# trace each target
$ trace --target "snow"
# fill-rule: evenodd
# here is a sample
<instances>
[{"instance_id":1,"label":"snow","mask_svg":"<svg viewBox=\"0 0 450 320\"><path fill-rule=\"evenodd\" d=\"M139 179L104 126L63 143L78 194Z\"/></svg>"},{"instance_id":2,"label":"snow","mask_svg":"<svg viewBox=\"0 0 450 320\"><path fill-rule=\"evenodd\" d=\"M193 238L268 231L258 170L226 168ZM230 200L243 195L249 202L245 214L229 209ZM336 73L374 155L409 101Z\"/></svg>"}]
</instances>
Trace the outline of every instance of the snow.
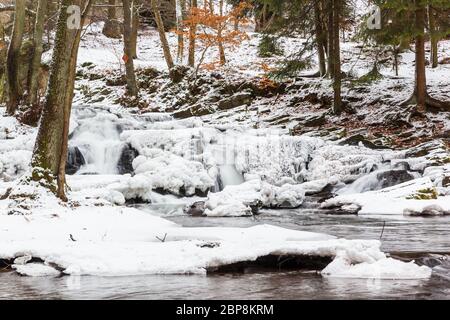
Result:
<instances>
[{"instance_id":1,"label":"snow","mask_svg":"<svg viewBox=\"0 0 450 320\"><path fill-rule=\"evenodd\" d=\"M427 207L434 206L434 212L439 211L441 215L450 210L450 196L438 196L437 199L428 199L420 200L412 198L422 190L434 190L435 186L429 177L425 177L380 190L353 194L349 194L341 195L325 201L321 206L323 208L329 208L340 207L346 205L357 205L360 209L358 215L369 215L373 214L378 215L414 215L414 212L423 212Z\"/></svg>"},{"instance_id":2,"label":"snow","mask_svg":"<svg viewBox=\"0 0 450 320\"><path fill-rule=\"evenodd\" d=\"M12 268L19 274L24 276L39 277L45 277L58 276L61 274L59 271L52 267L44 264L38 263L27 263L29 264L21 265L15 265L17 264L12 265Z\"/></svg>"},{"instance_id":3,"label":"snow","mask_svg":"<svg viewBox=\"0 0 450 320\"><path fill-rule=\"evenodd\" d=\"M365 241L336 239L330 236L315 233L296 231L265 225L261 225L249 228L184 228L160 218L133 209L108 207L86 208L82 207L69 210L57 210L58 214L48 217L37 212L26 218L19 215L0 215L1 228L0 233L0 258L11 259L26 256L41 259L45 264L27 263L25 258L21 264L15 264L14 268L21 274L33 276L56 275L55 265L65 274L76 275L97 275L108 276L154 274L178 274L205 273L208 268L244 261L253 261L259 257L272 254L285 255L308 255L325 257L344 256L354 265L380 265L382 272L374 276L382 278L395 273L407 278L427 278L430 274L429 270L419 266L406 268L402 262L383 265L380 261L388 259L379 249L380 245L379 241ZM374 274L365 274L370 278Z\"/></svg>"},{"instance_id":4,"label":"snow","mask_svg":"<svg viewBox=\"0 0 450 320\"><path fill-rule=\"evenodd\" d=\"M387 279L420 279L427 275L431 277L431 269L425 266L418 267L414 262L405 263L391 258L382 259L372 263L368 263L364 262L359 264L353 265L345 258L338 257L323 270L322 270L321 274L326 277L347 278L364 278Z\"/></svg>"},{"instance_id":5,"label":"snow","mask_svg":"<svg viewBox=\"0 0 450 320\"><path fill-rule=\"evenodd\" d=\"M196 193L205 193L206 216L252 216L252 206L271 208L296 208L304 204L305 194L317 193L332 185L340 195L323 202L322 208L341 208L345 211L362 215L378 214L407 215L442 215L450 213L450 188L443 182L449 175L449 164L437 164L433 158L448 156L448 151L443 145L424 157L406 158L406 152L372 150L361 146L340 146L340 142L310 135L292 136L288 132L298 121L292 118L300 114L313 115L323 111L315 106L291 104L290 97L258 98L253 105L198 118L175 120L167 113L139 113L136 108L124 109L113 100L123 94L124 87L117 88L99 105L84 105L83 87L92 91L105 89L102 81L79 80L77 86L74 108L70 126L71 146L78 146L88 162L77 175L68 177L69 203L61 203L51 194L34 185L23 185L21 178L27 176L37 129L23 125L0 109L0 196L12 187L10 198L0 201L0 259L15 259L13 267L19 274L32 276L83 275L116 276L120 275L205 273L208 268L244 261L253 261L265 255L304 255L329 257L334 260L320 273L325 277L396 279L425 279L431 276L430 268L393 259L381 251L379 241L338 239L329 235L291 230L268 225L260 225L249 228L185 228L150 213L127 207L125 201L138 199L156 206L183 205L199 198L193 197ZM107 40L97 33L101 25L94 24L82 42L78 63L93 62L92 72L119 72L123 68L121 40ZM249 38L233 51L227 51L228 65L218 71L228 79L259 81L257 77L263 75L262 62L273 67L275 60L258 58L256 53L260 35L249 32ZM412 52L404 53L400 70L401 78L387 78L373 84L361 104L369 104L382 92L392 89L394 101L408 97L412 75ZM157 31L148 29L140 34L137 69L153 67L163 72L166 68ZM401 162L407 163L417 178L412 181L382 190L374 178L378 170L392 167ZM343 69L361 75L371 67L365 59L354 61L358 43L348 42L343 45ZM140 153L133 163L133 174L118 176L116 167L122 150L127 143ZM450 66L441 66L428 72L430 88L440 87L443 96ZM159 110L171 110L171 100L143 92L143 97ZM281 44L286 53L294 52L305 39L282 37ZM436 190L436 199L422 200L411 199L423 189ZM289 115L289 125L272 125L267 120L282 114ZM381 108L369 116L375 124L379 124L387 110ZM319 92L329 90L329 81L311 82ZM289 93L294 97L301 97L309 92L303 88ZM177 40L176 34L170 33L168 37L172 50ZM211 50L205 62L215 61L217 53ZM439 44L446 50L450 44L448 40ZM397 93L395 87L401 85L402 89Z\"/></svg>"}]
</instances>

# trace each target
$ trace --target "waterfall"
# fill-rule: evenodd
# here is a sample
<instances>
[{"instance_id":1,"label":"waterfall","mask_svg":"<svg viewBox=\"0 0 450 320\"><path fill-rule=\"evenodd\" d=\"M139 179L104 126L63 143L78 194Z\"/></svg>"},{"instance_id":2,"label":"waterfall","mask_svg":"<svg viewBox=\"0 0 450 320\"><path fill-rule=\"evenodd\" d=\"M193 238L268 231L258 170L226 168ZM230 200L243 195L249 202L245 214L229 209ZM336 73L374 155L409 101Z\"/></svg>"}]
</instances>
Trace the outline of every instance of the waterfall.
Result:
<instances>
[{"instance_id":1,"label":"waterfall","mask_svg":"<svg viewBox=\"0 0 450 320\"><path fill-rule=\"evenodd\" d=\"M227 186L232 185L237 185L241 184L245 182L242 173L239 172L236 167L236 156L235 147L236 145L234 140L229 138L225 134L220 137L218 142L207 147L215 159L218 166L219 172L219 182L218 180L214 189L218 192Z\"/></svg>"},{"instance_id":2,"label":"waterfall","mask_svg":"<svg viewBox=\"0 0 450 320\"><path fill-rule=\"evenodd\" d=\"M88 173L97 174L118 174L118 163L120 159L122 151L125 146L124 142L120 140L120 129L117 123L118 118L114 115L106 113L99 113L92 117L85 118L79 120L77 126L72 133L70 143L70 147L78 147L84 158L85 163L76 174L84 174Z\"/></svg>"},{"instance_id":3,"label":"waterfall","mask_svg":"<svg viewBox=\"0 0 450 320\"><path fill-rule=\"evenodd\" d=\"M236 165L223 165L219 167L219 168L222 185L224 187L231 185L239 185L243 183L244 183L244 179L242 175L237 170L235 166Z\"/></svg>"}]
</instances>

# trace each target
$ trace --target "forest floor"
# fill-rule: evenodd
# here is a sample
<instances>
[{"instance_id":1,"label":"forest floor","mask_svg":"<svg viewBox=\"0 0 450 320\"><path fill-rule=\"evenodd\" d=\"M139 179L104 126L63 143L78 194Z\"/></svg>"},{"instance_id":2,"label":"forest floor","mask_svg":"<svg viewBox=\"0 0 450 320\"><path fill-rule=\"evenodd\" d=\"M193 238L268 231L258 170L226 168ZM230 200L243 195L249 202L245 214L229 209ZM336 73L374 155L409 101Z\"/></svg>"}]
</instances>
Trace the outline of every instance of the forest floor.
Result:
<instances>
[{"instance_id":1,"label":"forest floor","mask_svg":"<svg viewBox=\"0 0 450 320\"><path fill-rule=\"evenodd\" d=\"M222 125L229 122L251 128L288 128L295 134L307 134L329 139L346 137L353 143L359 143L361 139L365 145L403 149L428 141L441 138L449 145L450 127L450 114L431 111L423 116L415 114L412 109L401 105L412 93L414 81L414 51L409 51L401 55L398 76L394 73L392 59L386 59L379 67L383 78L371 81L362 81L362 77L373 69L373 55L358 43L348 42L342 44L343 71L347 76L344 81L343 97L346 110L340 117L331 114L332 86L328 79L299 77L272 82L266 79L267 71L277 68L277 62L297 51L306 40L296 37L283 37L278 41L284 55L265 58L258 57L258 46L261 36L255 33L249 33L249 40L243 41L239 47L227 50L227 65L210 71L203 69L195 80L181 72L180 82L174 85L168 78L165 63L159 45L159 38L154 29L145 30L140 35L138 58L136 64L141 91L138 103L120 100L124 92L123 64L121 64L121 40L105 39L94 26L92 32L88 33L80 51L79 64L82 68L79 72L77 103L124 103L130 106L138 106L141 112L169 112L177 118L197 116L204 121L213 125ZM450 100L450 41L441 41L439 45L439 66L435 69L427 68L428 89L431 96L446 101ZM205 64L209 65L217 61L217 48L210 48L206 55ZM170 34L169 38L172 48L176 48L176 35ZM317 71L313 68L304 74L312 74Z\"/></svg>"}]
</instances>

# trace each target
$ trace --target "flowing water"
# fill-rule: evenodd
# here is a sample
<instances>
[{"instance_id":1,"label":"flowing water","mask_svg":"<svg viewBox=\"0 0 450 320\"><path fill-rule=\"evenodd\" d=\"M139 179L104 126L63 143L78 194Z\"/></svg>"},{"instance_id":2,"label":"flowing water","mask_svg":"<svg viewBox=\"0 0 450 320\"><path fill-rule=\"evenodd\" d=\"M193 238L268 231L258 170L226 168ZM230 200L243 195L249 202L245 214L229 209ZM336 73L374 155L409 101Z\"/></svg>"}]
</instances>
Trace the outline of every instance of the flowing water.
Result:
<instances>
[{"instance_id":1,"label":"flowing water","mask_svg":"<svg viewBox=\"0 0 450 320\"><path fill-rule=\"evenodd\" d=\"M285 210L283 211L265 211L255 219L249 218L194 218L182 215L166 217L171 220L188 227L195 226L221 226L244 227L262 223L267 223L295 229L327 233L351 239L379 239L382 233L383 250L393 253L397 258L414 259L419 263L433 267L433 274L430 280L394 280L338 279L323 278L315 272L264 270L249 270L251 272L203 276L197 275L102 277L76 277L38 278L20 277L10 272L0 273L0 298L17 299L246 299L439 299L450 299L450 218L432 218L428 219L410 218L338 216L306 213L301 210ZM428 251L433 247L433 252Z\"/></svg>"},{"instance_id":2,"label":"flowing water","mask_svg":"<svg viewBox=\"0 0 450 320\"><path fill-rule=\"evenodd\" d=\"M388 216L331 216L312 209L282 210L266 210L256 218L194 218L175 213L182 212L183 203L178 203L173 206L141 205L139 209L163 216L185 227L246 227L265 223L293 229L325 233L349 239L382 239L382 249L398 258L408 260L416 259L418 263L433 267L433 277L428 280L393 280L333 279L323 278L315 272L288 272L276 270L255 270L240 274L174 276L80 277L38 278L20 277L12 272L0 272L0 298L7 299L247 299L377 299L381 298L402 299L449 299L450 292L450 218L419 218ZM78 173L98 173L117 174L117 165L123 145L115 116L97 112L87 108L77 111L78 126L71 132L71 145L79 148L86 162ZM214 152L220 164L221 187L243 183L243 177L237 172L230 149L219 145ZM358 180L351 188L358 192L377 189L379 184L375 173Z\"/></svg>"}]
</instances>

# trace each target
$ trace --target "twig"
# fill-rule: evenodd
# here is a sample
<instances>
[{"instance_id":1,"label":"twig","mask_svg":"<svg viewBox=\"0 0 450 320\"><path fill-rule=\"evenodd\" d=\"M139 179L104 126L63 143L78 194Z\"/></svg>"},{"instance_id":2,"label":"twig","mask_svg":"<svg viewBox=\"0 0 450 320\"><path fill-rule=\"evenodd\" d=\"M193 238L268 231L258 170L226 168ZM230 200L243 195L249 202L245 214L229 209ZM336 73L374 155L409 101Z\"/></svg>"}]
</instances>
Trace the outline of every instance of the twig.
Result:
<instances>
[{"instance_id":1,"label":"twig","mask_svg":"<svg viewBox=\"0 0 450 320\"><path fill-rule=\"evenodd\" d=\"M384 233L386 222L385 220L383 223L382 233L381 231L380 240L381 240Z\"/></svg>"},{"instance_id":2,"label":"twig","mask_svg":"<svg viewBox=\"0 0 450 320\"><path fill-rule=\"evenodd\" d=\"M162 242L163 244L165 242L167 237L167 232L164 236L164 238L162 239L157 236L156 235L156 239Z\"/></svg>"}]
</instances>

